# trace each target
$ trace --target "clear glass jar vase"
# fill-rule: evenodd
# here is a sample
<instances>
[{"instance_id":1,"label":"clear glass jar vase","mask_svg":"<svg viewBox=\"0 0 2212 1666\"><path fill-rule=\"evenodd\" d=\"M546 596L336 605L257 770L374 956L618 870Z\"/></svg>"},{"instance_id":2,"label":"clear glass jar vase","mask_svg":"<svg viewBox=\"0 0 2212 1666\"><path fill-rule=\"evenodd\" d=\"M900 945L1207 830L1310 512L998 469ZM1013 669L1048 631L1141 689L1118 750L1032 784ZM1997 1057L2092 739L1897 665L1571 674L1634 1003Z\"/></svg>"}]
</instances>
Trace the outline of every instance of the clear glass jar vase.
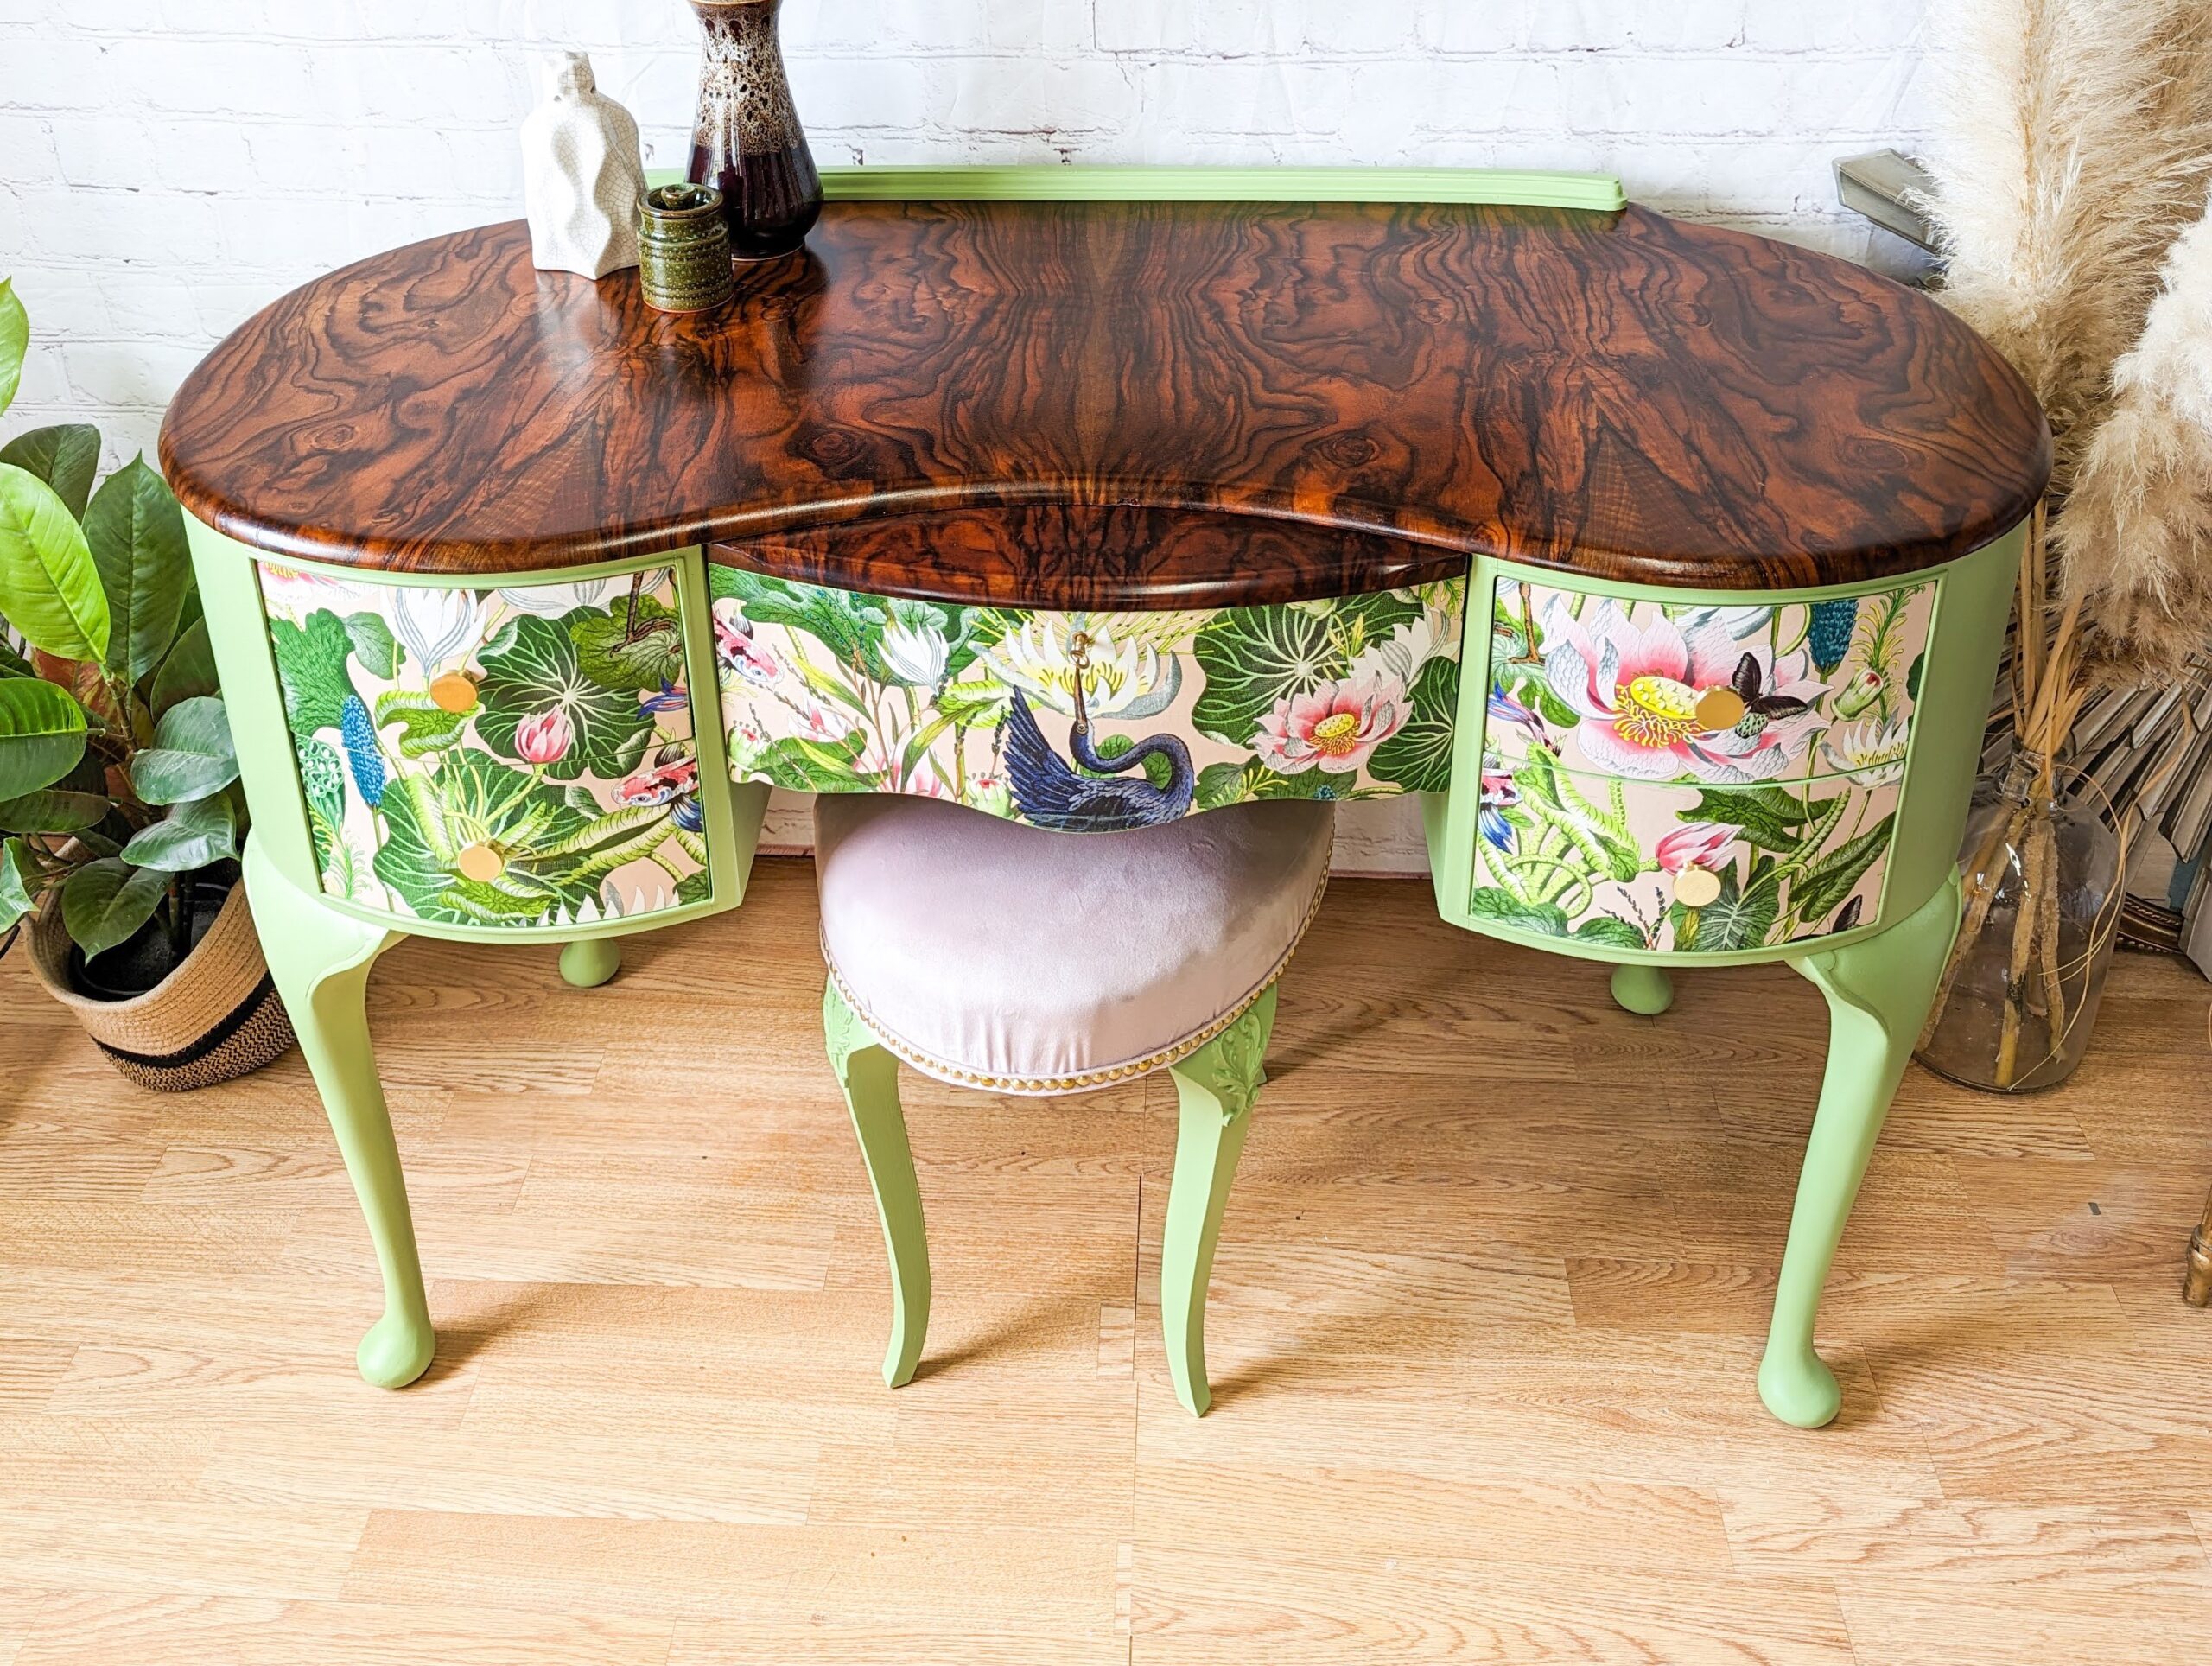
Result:
<instances>
[{"instance_id":1,"label":"clear glass jar vase","mask_svg":"<svg viewBox=\"0 0 2212 1666\"><path fill-rule=\"evenodd\" d=\"M1961 851L1962 922L1916 1056L1929 1069L1962 1084L1993 1091L2025 1092L2056 1085L2076 1069L2090 1040L2114 940L2122 897L2120 841L2090 805L2064 797L2054 788L2055 772L2033 754L2021 754L1977 785Z\"/></svg>"}]
</instances>

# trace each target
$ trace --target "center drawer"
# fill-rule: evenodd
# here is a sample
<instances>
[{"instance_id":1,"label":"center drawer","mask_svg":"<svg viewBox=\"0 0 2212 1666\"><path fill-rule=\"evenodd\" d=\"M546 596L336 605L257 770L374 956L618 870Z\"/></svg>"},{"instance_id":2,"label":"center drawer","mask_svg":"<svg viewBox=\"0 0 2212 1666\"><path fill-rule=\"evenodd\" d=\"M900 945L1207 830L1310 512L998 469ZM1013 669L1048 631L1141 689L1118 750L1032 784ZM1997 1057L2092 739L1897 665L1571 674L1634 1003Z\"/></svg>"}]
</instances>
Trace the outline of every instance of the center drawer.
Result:
<instances>
[{"instance_id":1,"label":"center drawer","mask_svg":"<svg viewBox=\"0 0 2212 1666\"><path fill-rule=\"evenodd\" d=\"M1855 596L1790 602L1625 600L1501 577L1493 587L1472 913L1515 929L1622 949L1692 954L1740 952L1875 925L1911 741L1920 665L1934 612L1935 585L1925 582Z\"/></svg>"}]
</instances>

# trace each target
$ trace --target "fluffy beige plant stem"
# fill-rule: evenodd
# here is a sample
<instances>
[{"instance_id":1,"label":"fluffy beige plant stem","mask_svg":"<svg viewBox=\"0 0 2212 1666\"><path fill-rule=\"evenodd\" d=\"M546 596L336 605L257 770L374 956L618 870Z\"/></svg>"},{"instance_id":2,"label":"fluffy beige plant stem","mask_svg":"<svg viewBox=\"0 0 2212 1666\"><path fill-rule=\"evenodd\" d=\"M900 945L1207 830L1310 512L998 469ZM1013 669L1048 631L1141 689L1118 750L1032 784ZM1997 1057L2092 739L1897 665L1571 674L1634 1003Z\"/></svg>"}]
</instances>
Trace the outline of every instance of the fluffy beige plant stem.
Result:
<instances>
[{"instance_id":1,"label":"fluffy beige plant stem","mask_svg":"<svg viewBox=\"0 0 2212 1666\"><path fill-rule=\"evenodd\" d=\"M2084 658L2095 677L2129 684L2183 677L2212 646L2212 211L2176 239L2163 266L2161 286L2138 345L2114 366L2114 407L2087 446L2058 533L2067 595L2084 607Z\"/></svg>"}]
</instances>

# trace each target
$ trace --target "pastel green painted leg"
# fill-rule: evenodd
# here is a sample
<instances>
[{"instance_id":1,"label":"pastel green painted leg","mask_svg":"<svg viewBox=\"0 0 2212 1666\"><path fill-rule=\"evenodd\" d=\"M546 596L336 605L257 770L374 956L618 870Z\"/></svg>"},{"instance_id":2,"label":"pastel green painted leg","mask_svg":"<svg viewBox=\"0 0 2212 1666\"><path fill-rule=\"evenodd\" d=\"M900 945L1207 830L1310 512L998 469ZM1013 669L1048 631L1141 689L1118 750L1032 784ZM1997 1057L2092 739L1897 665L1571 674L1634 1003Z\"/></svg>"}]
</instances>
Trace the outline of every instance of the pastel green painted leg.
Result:
<instances>
[{"instance_id":1,"label":"pastel green painted leg","mask_svg":"<svg viewBox=\"0 0 2212 1666\"><path fill-rule=\"evenodd\" d=\"M580 988L595 988L607 982L615 976L622 962L619 939L604 937L570 942L563 947L559 962L562 976L570 985Z\"/></svg>"},{"instance_id":2,"label":"pastel green painted leg","mask_svg":"<svg viewBox=\"0 0 2212 1666\"><path fill-rule=\"evenodd\" d=\"M1663 968L1648 964L1624 963L1616 967L1611 977L1611 993L1616 1003L1633 1014L1654 1016L1665 1013L1672 1005L1673 993L1670 974Z\"/></svg>"},{"instance_id":3,"label":"pastel green painted leg","mask_svg":"<svg viewBox=\"0 0 2212 1666\"><path fill-rule=\"evenodd\" d=\"M1276 1009L1277 990L1271 985L1240 1018L1205 1046L1171 1067L1180 1102L1179 1129L1161 1250L1160 1302L1165 1345L1173 1387L1179 1401L1195 1415L1204 1416L1211 1402L1205 1358L1204 1328L1207 1290L1225 1202L1262 1078L1262 1059Z\"/></svg>"},{"instance_id":4,"label":"pastel green painted leg","mask_svg":"<svg viewBox=\"0 0 2212 1666\"><path fill-rule=\"evenodd\" d=\"M886 1381L893 1389L903 1385L914 1376L925 1339L931 1296L927 1243L918 1186L898 1093L897 1061L842 1000L833 982L824 990L823 1015L826 1047L846 1098L876 1199L889 1259L893 1300L893 1325L883 1369Z\"/></svg>"},{"instance_id":5,"label":"pastel green painted leg","mask_svg":"<svg viewBox=\"0 0 2212 1666\"><path fill-rule=\"evenodd\" d=\"M1960 921L1960 891L1955 875L1921 908L1892 928L1845 947L1813 954L1791 963L1826 994L1831 1011L1831 1037L1822 1088L1802 1168L1758 1386L1767 1408L1786 1422L1808 1429L1827 1424L1840 1408L1840 1393L1835 1377L1813 1350L1818 1301L1874 1145L1930 1003Z\"/></svg>"},{"instance_id":6,"label":"pastel green painted leg","mask_svg":"<svg viewBox=\"0 0 2212 1666\"><path fill-rule=\"evenodd\" d=\"M286 879L256 837L249 836L242 862L245 883L266 958L308 1065L367 1224L384 1282L385 1310L359 1345L357 1361L361 1376L375 1386L397 1389L420 1377L432 1361L435 1344L399 1155L372 1053L364 1003L367 976L375 959L398 936L329 908Z\"/></svg>"}]
</instances>

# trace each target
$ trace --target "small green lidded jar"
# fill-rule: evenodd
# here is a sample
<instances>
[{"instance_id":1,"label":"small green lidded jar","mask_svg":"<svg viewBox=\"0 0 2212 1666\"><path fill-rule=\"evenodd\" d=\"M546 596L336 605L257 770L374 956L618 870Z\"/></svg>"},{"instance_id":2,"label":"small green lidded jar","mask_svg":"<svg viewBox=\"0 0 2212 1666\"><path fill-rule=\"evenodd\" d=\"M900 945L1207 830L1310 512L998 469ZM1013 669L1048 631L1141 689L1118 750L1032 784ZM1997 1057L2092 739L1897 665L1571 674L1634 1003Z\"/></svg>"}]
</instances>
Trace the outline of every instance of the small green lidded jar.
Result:
<instances>
[{"instance_id":1,"label":"small green lidded jar","mask_svg":"<svg viewBox=\"0 0 2212 1666\"><path fill-rule=\"evenodd\" d=\"M721 191L696 182L660 186L646 193L640 202L640 283L645 302L654 309L674 313L702 312L727 303L734 293L734 271Z\"/></svg>"}]
</instances>

